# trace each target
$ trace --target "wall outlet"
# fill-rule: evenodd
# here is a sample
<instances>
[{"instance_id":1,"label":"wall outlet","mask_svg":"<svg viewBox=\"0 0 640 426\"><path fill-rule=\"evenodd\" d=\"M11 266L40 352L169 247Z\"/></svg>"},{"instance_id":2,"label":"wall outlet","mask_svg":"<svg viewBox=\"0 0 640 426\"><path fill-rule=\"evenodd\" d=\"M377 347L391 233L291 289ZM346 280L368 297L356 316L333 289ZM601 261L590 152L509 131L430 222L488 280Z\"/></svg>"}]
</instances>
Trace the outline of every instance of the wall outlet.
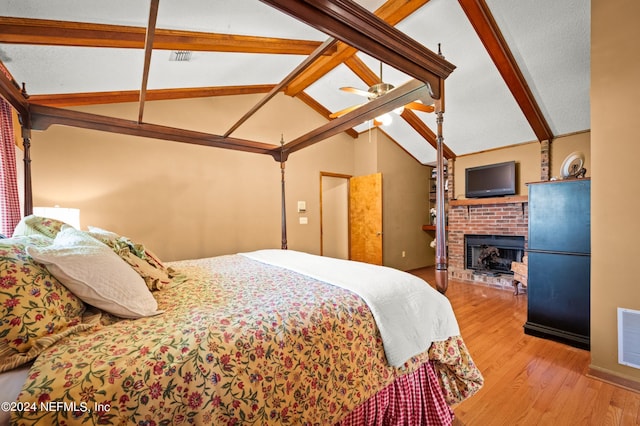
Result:
<instances>
[{"instance_id":1,"label":"wall outlet","mask_svg":"<svg viewBox=\"0 0 640 426\"><path fill-rule=\"evenodd\" d=\"M405 258L406 256L406 252L403 250L401 254L402 254L402 258Z\"/></svg>"}]
</instances>

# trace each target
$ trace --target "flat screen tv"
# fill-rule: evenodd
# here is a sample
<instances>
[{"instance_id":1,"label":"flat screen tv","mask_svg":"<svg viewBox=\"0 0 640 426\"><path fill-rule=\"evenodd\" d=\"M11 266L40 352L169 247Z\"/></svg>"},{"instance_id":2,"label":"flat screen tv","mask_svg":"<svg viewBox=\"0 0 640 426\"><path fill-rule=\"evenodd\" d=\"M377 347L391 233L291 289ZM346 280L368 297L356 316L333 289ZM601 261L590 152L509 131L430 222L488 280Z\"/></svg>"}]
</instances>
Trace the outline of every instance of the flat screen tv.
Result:
<instances>
[{"instance_id":1,"label":"flat screen tv","mask_svg":"<svg viewBox=\"0 0 640 426\"><path fill-rule=\"evenodd\" d=\"M465 169L465 197L470 198L490 197L515 195L516 191L516 179L515 160L509 162L505 162L469 168Z\"/></svg>"}]
</instances>

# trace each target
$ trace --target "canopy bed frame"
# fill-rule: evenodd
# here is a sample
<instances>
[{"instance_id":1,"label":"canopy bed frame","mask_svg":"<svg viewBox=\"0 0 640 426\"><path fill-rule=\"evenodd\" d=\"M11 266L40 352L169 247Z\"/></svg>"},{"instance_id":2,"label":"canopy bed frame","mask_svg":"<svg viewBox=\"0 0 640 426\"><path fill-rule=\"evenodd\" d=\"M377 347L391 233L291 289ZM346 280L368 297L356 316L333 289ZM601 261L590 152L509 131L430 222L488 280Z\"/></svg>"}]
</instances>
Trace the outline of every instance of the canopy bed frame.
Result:
<instances>
[{"instance_id":1,"label":"canopy bed frame","mask_svg":"<svg viewBox=\"0 0 640 426\"><path fill-rule=\"evenodd\" d=\"M0 94L17 110L21 124L24 149L25 191L25 216L32 213L31 163L29 150L32 130L44 130L54 124L230 149L269 155L280 163L282 178L282 248L287 248L284 200L284 178L285 164L290 154L342 132L346 131L363 122L419 99L430 99L434 100L437 128L435 141L431 142L437 150L437 182L436 203L437 207L436 240L436 288L444 294L448 286L446 248L445 244L444 183L443 170L445 151L443 134L444 94L444 81L455 68L438 53L433 52L360 6L348 0L260 0L330 36L304 61L225 133L221 135L210 134L143 122L147 79L153 46L156 19L159 0L152 0L146 33L144 69L139 99L138 121L133 121L41 105L30 102L25 88L0 73ZM246 120L331 47L339 40L391 66L415 79L366 104L291 141L277 145L231 137L232 133Z\"/></svg>"},{"instance_id":2,"label":"canopy bed frame","mask_svg":"<svg viewBox=\"0 0 640 426\"><path fill-rule=\"evenodd\" d=\"M31 305L64 296L69 328L35 337L17 326L9 329L16 337L0 339L0 373L21 370L14 418L21 424L67 419L69 424L84 423L84 409L94 410L90 421L146 419L207 424L238 418L253 424L308 423L309 418L329 424L452 424L451 406L476 393L484 381L466 348L449 301L443 295L447 289L443 166L447 152L443 141L444 81L456 67L356 4L346 0L261 0L331 36L221 136L143 122L146 89L159 0L151 0L145 43L145 58L137 122L43 105L30 101L25 88L0 72L0 93L19 113L24 148L25 216L16 229L28 230L2 242L2 268L26 274L20 285L3 286L14 307L22 297ZM281 166L282 250L267 250L164 264L143 246L115 233L95 228L83 231L33 215L30 148L31 130L45 130L54 124L270 155ZM285 204L285 168L289 155L415 100L434 100L437 131L430 142L437 150L436 291L414 275L391 268L288 251ZM411 81L287 143L282 137L279 145L231 137L236 129L326 52L334 48L339 40L415 78ZM63 251L83 247L72 268L74 275L82 264L90 271L103 264L106 272L80 283L80 278L65 276L55 245ZM102 306L100 298L82 299L83 284L92 289L100 281L108 290L124 283L127 296ZM45 407L73 399L95 404L59 414ZM3 311L0 325L19 325L22 318L12 310ZM420 134L431 133L417 117L411 124ZM55 291L56 298L43 296L40 291ZM39 285L32 277L41 277L48 285ZM19 292L26 289L34 300Z\"/></svg>"}]
</instances>

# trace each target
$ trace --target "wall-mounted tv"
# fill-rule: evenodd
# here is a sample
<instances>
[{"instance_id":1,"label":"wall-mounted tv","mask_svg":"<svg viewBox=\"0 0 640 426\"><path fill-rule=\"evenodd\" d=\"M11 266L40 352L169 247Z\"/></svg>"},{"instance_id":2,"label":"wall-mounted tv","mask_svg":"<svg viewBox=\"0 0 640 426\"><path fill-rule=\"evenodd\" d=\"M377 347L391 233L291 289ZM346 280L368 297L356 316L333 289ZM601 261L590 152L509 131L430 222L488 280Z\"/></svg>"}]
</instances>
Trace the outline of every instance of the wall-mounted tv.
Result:
<instances>
[{"instance_id":1,"label":"wall-mounted tv","mask_svg":"<svg viewBox=\"0 0 640 426\"><path fill-rule=\"evenodd\" d=\"M468 198L491 197L512 195L516 195L516 173L515 160L509 162L505 162L469 168L465 169L465 196Z\"/></svg>"}]
</instances>

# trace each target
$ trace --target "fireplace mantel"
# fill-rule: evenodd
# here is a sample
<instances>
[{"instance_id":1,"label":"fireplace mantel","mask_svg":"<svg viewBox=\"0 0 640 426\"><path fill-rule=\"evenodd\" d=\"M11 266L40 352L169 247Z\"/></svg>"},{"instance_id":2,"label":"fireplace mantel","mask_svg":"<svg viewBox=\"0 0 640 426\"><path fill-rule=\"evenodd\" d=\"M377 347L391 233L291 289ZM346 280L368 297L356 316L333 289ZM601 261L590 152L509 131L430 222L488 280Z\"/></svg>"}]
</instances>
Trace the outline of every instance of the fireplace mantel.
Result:
<instances>
[{"instance_id":1,"label":"fireplace mantel","mask_svg":"<svg viewBox=\"0 0 640 426\"><path fill-rule=\"evenodd\" d=\"M449 205L452 206L485 205L486 204L513 204L524 203L528 202L528 195L520 195L518 196L492 197L484 198L458 199L453 199L449 200Z\"/></svg>"}]
</instances>

